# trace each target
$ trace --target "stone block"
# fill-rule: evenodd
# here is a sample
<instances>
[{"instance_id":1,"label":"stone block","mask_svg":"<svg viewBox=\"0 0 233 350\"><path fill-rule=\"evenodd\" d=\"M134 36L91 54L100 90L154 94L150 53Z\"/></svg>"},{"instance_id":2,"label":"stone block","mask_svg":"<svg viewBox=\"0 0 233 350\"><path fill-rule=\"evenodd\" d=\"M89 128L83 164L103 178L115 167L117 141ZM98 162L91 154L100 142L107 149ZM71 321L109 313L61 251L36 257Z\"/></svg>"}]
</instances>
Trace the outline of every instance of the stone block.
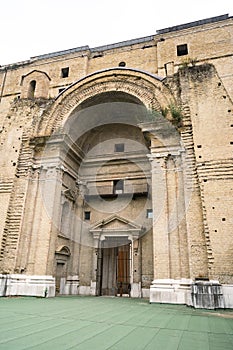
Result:
<instances>
[{"instance_id":1,"label":"stone block","mask_svg":"<svg viewBox=\"0 0 233 350\"><path fill-rule=\"evenodd\" d=\"M230 285L223 284L225 285L222 285L223 298L224 304L224 308L233 308L233 285L231 284L232 285L228 284Z\"/></svg>"},{"instance_id":2,"label":"stone block","mask_svg":"<svg viewBox=\"0 0 233 350\"><path fill-rule=\"evenodd\" d=\"M78 289L78 294L81 295L90 295L91 289L91 287L89 286L84 286L80 285Z\"/></svg>"},{"instance_id":3,"label":"stone block","mask_svg":"<svg viewBox=\"0 0 233 350\"><path fill-rule=\"evenodd\" d=\"M142 288L142 290L141 294L142 298L149 299L150 297L150 289L148 288Z\"/></svg>"},{"instance_id":4,"label":"stone block","mask_svg":"<svg viewBox=\"0 0 233 350\"><path fill-rule=\"evenodd\" d=\"M141 291L141 282L137 283L131 283L131 291L130 296L134 298L140 298L142 296Z\"/></svg>"}]
</instances>

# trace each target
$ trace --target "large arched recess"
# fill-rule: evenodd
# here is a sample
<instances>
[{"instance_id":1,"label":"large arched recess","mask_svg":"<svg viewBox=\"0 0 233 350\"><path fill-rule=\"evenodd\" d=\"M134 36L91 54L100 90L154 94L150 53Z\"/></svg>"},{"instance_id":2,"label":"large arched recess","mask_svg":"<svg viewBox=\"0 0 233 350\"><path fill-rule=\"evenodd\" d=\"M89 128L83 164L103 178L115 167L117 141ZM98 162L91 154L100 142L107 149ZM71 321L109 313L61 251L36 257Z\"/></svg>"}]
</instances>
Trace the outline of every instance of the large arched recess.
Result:
<instances>
[{"instance_id":1,"label":"large arched recess","mask_svg":"<svg viewBox=\"0 0 233 350\"><path fill-rule=\"evenodd\" d=\"M113 68L91 74L84 78L74 83L60 94L48 110L44 113L35 130L35 136L49 136L53 133L63 133L63 127L74 110L85 101L92 99L101 94L108 92L120 92L134 97L138 101L147 109L160 111L169 105L173 101L174 103L174 97L168 87L163 83L162 79L154 75L134 69L118 68Z\"/></svg>"}]
</instances>

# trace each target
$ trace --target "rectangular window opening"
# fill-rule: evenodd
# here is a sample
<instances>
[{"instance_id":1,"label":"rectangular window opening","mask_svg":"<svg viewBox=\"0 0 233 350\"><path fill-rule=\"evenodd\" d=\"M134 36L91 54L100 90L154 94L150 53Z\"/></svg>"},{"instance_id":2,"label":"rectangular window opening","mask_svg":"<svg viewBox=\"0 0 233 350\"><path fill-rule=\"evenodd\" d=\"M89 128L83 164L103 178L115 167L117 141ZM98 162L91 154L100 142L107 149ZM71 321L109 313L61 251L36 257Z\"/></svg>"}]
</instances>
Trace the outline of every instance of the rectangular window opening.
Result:
<instances>
[{"instance_id":1,"label":"rectangular window opening","mask_svg":"<svg viewBox=\"0 0 233 350\"><path fill-rule=\"evenodd\" d=\"M189 54L188 53L188 48L187 44L181 44L183 45L178 45L177 48L177 56L181 56Z\"/></svg>"},{"instance_id":2,"label":"rectangular window opening","mask_svg":"<svg viewBox=\"0 0 233 350\"><path fill-rule=\"evenodd\" d=\"M64 78L68 77L69 75L69 67L65 67L67 68L62 68L61 71L61 77Z\"/></svg>"},{"instance_id":3,"label":"rectangular window opening","mask_svg":"<svg viewBox=\"0 0 233 350\"><path fill-rule=\"evenodd\" d=\"M151 209L147 209L147 218L153 218L153 210Z\"/></svg>"},{"instance_id":4,"label":"rectangular window opening","mask_svg":"<svg viewBox=\"0 0 233 350\"><path fill-rule=\"evenodd\" d=\"M90 213L90 211L85 211L84 214L84 219L86 220L90 220L91 211Z\"/></svg>"},{"instance_id":5,"label":"rectangular window opening","mask_svg":"<svg viewBox=\"0 0 233 350\"><path fill-rule=\"evenodd\" d=\"M114 194L122 194L124 191L124 181L122 180L114 180L113 185L113 190Z\"/></svg>"},{"instance_id":6,"label":"rectangular window opening","mask_svg":"<svg viewBox=\"0 0 233 350\"><path fill-rule=\"evenodd\" d=\"M124 152L124 145L125 147L124 143L118 143L120 144L115 144L115 146L114 151L117 152Z\"/></svg>"}]
</instances>

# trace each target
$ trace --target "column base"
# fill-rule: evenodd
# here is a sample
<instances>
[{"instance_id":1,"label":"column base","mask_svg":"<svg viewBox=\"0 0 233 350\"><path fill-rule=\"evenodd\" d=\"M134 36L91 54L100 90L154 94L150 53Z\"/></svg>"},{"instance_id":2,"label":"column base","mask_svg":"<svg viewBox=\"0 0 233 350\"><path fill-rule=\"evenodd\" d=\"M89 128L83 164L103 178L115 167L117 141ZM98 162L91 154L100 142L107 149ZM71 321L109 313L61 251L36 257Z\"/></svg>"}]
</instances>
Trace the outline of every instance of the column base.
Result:
<instances>
[{"instance_id":1,"label":"column base","mask_svg":"<svg viewBox=\"0 0 233 350\"><path fill-rule=\"evenodd\" d=\"M55 278L46 275L42 276L34 275L10 274L0 274L0 296L25 296L48 297L55 297Z\"/></svg>"}]
</instances>

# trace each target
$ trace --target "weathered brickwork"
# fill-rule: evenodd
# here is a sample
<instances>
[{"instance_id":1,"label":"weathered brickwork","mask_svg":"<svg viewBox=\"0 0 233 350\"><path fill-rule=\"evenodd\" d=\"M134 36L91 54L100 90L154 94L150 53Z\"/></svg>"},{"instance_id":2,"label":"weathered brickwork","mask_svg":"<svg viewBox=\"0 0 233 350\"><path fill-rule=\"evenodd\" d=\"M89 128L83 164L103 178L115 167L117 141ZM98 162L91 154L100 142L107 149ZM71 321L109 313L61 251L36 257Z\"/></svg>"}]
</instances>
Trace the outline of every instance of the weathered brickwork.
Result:
<instances>
[{"instance_id":1,"label":"weathered brickwork","mask_svg":"<svg viewBox=\"0 0 233 350\"><path fill-rule=\"evenodd\" d=\"M131 285L131 296L148 296L152 281L179 281L216 280L225 285L233 285L233 219L232 215L233 197L233 166L232 159L233 137L233 64L233 18L226 15L194 23L161 30L154 35L121 43L95 48L83 47L34 57L27 61L0 67L0 148L1 152L0 195L0 274L50 275L55 277L57 292L68 294L115 295L120 293L127 294Z\"/></svg>"}]
</instances>

